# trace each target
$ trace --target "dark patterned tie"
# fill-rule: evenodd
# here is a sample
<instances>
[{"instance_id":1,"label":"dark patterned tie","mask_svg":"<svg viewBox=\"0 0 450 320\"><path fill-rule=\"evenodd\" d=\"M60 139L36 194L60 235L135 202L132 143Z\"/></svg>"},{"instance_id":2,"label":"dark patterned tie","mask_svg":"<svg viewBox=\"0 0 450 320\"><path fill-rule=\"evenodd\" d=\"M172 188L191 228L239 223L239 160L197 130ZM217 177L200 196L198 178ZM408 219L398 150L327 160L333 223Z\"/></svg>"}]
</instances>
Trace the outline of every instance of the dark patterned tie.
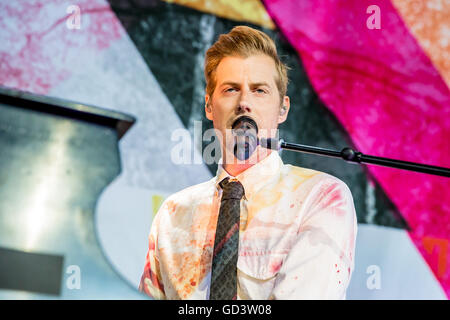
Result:
<instances>
[{"instance_id":1,"label":"dark patterned tie","mask_svg":"<svg viewBox=\"0 0 450 320\"><path fill-rule=\"evenodd\" d=\"M239 238L240 212L240 201L244 195L244 189L241 183L236 180L232 180L228 177L218 183L223 190L216 231L213 255L211 280L210 295L210 300L235 300L237 296L237 266Z\"/></svg>"}]
</instances>

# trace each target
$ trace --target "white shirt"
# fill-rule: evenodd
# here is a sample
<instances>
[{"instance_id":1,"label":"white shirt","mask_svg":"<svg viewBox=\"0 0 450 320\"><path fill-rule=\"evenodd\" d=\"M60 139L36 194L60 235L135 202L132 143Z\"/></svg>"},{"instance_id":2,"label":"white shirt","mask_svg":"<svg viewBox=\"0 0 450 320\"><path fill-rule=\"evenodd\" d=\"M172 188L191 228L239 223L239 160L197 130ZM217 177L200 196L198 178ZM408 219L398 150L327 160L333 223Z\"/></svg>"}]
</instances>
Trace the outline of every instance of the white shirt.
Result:
<instances>
[{"instance_id":1,"label":"white shirt","mask_svg":"<svg viewBox=\"0 0 450 320\"><path fill-rule=\"evenodd\" d=\"M354 255L357 226L356 215L352 195L346 184L334 176L314 170L284 164L276 151L235 177L244 185L245 196L241 201L241 210L238 267L238 299L344 299L354 266ZM229 174L219 165L216 177L206 182L185 189L172 195L164 201L152 224L149 239L149 249L139 289L156 299L208 299L215 232L220 205L221 189L217 184Z\"/></svg>"}]
</instances>

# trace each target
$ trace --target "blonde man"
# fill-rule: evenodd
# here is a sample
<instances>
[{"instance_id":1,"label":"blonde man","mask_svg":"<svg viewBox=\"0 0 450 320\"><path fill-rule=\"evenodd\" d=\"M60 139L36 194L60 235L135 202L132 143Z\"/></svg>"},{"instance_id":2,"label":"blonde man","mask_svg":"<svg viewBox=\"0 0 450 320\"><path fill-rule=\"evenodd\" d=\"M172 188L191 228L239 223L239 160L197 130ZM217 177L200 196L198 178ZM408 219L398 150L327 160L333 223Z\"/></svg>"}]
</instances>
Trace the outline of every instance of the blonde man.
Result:
<instances>
[{"instance_id":1,"label":"blonde man","mask_svg":"<svg viewBox=\"0 0 450 320\"><path fill-rule=\"evenodd\" d=\"M185 189L168 197L153 220L149 238L149 250L139 289L156 299L344 299L354 266L354 254L357 225L352 195L346 184L337 178L322 172L284 164L277 152L255 146L241 158L236 152L235 129L255 129L259 138L275 137L278 125L286 120L291 104L287 94L287 68L279 59L274 41L264 33L246 26L238 26L220 37L206 52L205 63L206 92L205 97L206 117L211 120L221 144L222 158L215 177L208 181Z\"/></svg>"}]
</instances>

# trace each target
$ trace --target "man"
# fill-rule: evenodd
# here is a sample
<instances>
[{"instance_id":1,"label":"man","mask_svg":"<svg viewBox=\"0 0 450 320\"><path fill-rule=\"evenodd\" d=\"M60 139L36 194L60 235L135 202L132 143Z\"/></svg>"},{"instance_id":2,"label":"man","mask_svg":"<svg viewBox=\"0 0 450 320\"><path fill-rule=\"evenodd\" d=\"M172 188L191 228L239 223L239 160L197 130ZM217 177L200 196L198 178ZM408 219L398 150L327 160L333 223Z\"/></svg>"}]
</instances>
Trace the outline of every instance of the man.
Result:
<instances>
[{"instance_id":1,"label":"man","mask_svg":"<svg viewBox=\"0 0 450 320\"><path fill-rule=\"evenodd\" d=\"M328 174L309 169L284 164L276 151L268 150L258 146L242 159L237 159L235 129L245 128L256 129L259 138L275 137L278 125L286 120L290 106L287 90L287 68L278 58L275 44L265 33L245 26L232 28L230 33L221 35L218 40L206 53L205 62L206 93L205 98L206 117L212 121L222 147L222 161L214 178L207 182L184 189L166 199L153 221L149 237L149 249L139 289L156 299L343 299L352 274L357 222L351 193L344 182Z\"/></svg>"}]
</instances>

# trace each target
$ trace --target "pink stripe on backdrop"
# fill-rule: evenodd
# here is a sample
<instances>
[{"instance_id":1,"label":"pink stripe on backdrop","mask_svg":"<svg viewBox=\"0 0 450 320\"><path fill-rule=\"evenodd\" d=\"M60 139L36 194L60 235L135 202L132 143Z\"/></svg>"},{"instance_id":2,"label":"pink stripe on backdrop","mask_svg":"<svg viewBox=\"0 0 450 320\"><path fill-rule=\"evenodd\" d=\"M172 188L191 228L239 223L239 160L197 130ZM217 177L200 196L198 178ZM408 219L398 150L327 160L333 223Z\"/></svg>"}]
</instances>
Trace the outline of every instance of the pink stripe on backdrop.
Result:
<instances>
[{"instance_id":1,"label":"pink stripe on backdrop","mask_svg":"<svg viewBox=\"0 0 450 320\"><path fill-rule=\"evenodd\" d=\"M300 55L312 85L326 105L337 117L348 132L359 150L367 154L446 167L450 167L450 94L449 89L389 1L343 0L314 1L264 0L267 10L280 29ZM369 170L379 182L411 227L409 235L440 282L446 293L450 298L450 257L447 244L450 238L450 179L441 177L388 168L369 166ZM365 12L370 4L380 7L381 29L368 29L366 21L373 14Z\"/></svg>"},{"instance_id":2,"label":"pink stripe on backdrop","mask_svg":"<svg viewBox=\"0 0 450 320\"><path fill-rule=\"evenodd\" d=\"M94 52L102 50L109 47L111 43L124 35L120 22L112 11L106 0L88 0L72 2L80 7L80 29L69 29L66 24L72 15L67 13L67 8L73 3L61 0L27 2L5 1L0 4L0 28L1 32L0 59L0 85L40 94L47 94L51 88L68 78L70 74L72 58L79 53L81 49L90 49Z\"/></svg>"}]
</instances>

